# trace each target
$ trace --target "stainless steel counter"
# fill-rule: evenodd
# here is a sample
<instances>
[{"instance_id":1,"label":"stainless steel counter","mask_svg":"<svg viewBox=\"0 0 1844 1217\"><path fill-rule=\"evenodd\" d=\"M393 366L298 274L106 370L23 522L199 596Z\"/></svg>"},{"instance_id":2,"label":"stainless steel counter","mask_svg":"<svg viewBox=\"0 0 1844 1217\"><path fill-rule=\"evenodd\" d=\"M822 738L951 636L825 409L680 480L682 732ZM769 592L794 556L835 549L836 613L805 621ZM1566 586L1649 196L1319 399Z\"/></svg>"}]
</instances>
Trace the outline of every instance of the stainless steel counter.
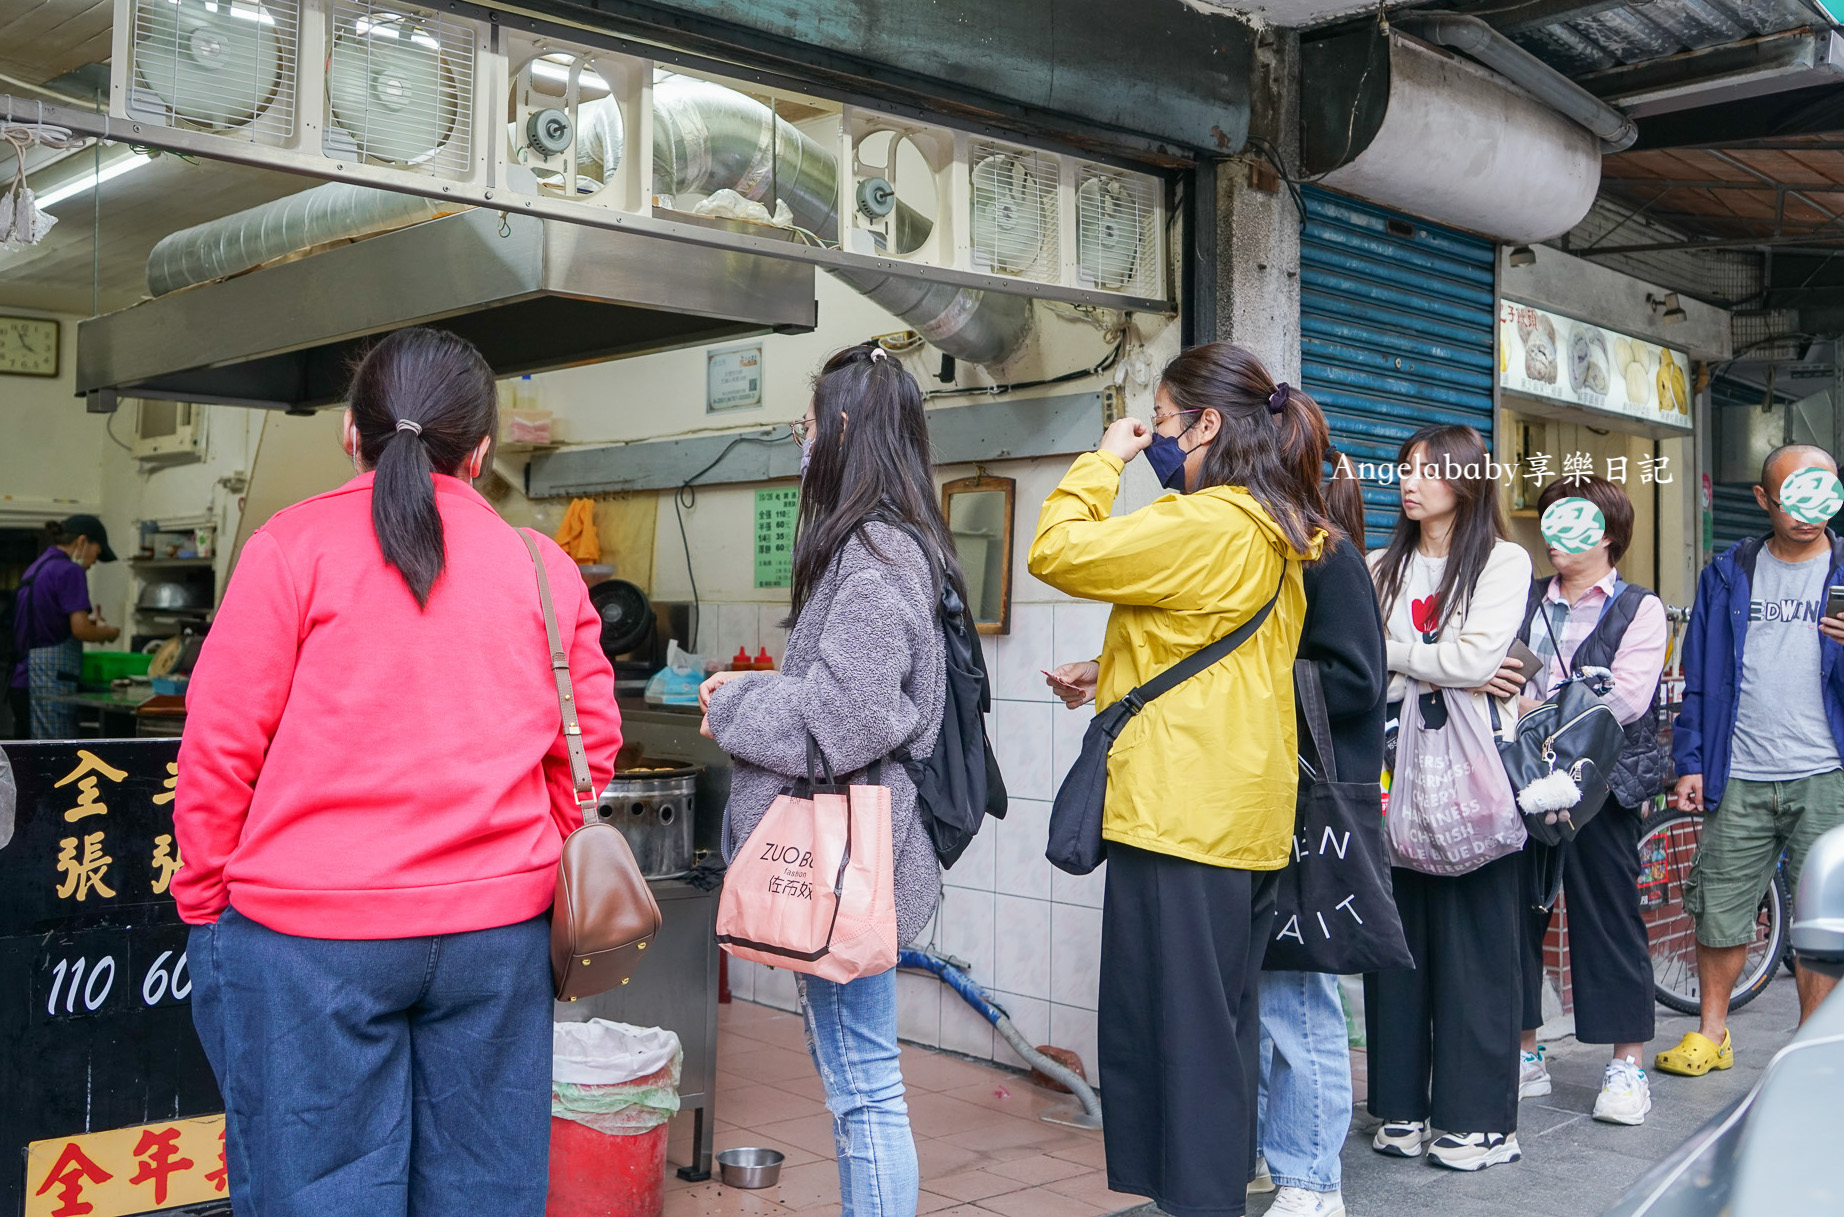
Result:
<instances>
[{"instance_id":1,"label":"stainless steel counter","mask_svg":"<svg viewBox=\"0 0 1844 1217\"><path fill-rule=\"evenodd\" d=\"M702 892L681 879L657 879L648 882L663 915L663 927L630 983L603 994L555 1005L556 1021L586 1021L596 1017L635 1025L667 1027L678 1035L684 1051L680 1088L681 1108L695 1110L693 1162L679 1170L680 1177L696 1182L709 1178L713 1143L717 1056L717 1007L719 952L714 931L719 891Z\"/></svg>"}]
</instances>

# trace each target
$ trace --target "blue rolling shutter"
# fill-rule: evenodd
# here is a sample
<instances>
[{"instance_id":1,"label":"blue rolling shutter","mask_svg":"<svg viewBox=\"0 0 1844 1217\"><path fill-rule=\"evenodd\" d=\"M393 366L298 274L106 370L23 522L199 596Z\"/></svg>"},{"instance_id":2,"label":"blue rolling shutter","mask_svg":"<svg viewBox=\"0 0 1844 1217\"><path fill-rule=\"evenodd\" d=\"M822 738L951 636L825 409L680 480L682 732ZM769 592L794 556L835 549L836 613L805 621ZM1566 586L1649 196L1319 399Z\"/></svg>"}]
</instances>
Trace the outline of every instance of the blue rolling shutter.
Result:
<instances>
[{"instance_id":1,"label":"blue rolling shutter","mask_svg":"<svg viewBox=\"0 0 1844 1217\"><path fill-rule=\"evenodd\" d=\"M1357 462L1394 463L1401 442L1420 427L1434 423L1465 423L1492 441L1496 306L1493 245L1490 241L1308 186L1304 192L1307 217L1301 240L1302 385L1325 412L1336 444ZM1364 489L1368 549L1385 545L1399 513L1395 487L1369 483Z\"/></svg>"},{"instance_id":2,"label":"blue rolling shutter","mask_svg":"<svg viewBox=\"0 0 1844 1217\"><path fill-rule=\"evenodd\" d=\"M1772 527L1770 519L1754 498L1752 486L1719 484L1712 487L1713 533L1714 546L1709 558L1713 558L1744 537L1768 535Z\"/></svg>"}]
</instances>

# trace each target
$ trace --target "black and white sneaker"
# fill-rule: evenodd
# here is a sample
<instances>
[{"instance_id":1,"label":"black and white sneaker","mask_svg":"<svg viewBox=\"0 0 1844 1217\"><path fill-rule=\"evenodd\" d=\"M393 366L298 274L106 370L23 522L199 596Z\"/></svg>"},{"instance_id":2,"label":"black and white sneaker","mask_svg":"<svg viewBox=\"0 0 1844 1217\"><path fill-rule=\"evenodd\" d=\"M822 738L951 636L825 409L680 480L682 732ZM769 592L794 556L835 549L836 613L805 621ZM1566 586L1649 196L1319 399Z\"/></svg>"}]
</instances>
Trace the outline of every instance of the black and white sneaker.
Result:
<instances>
[{"instance_id":1,"label":"black and white sneaker","mask_svg":"<svg viewBox=\"0 0 1844 1217\"><path fill-rule=\"evenodd\" d=\"M1373 1138L1373 1149L1382 1154L1407 1158L1420 1157L1424 1151L1424 1146L1431 1133L1424 1121L1387 1122L1378 1129Z\"/></svg>"},{"instance_id":2,"label":"black and white sneaker","mask_svg":"<svg viewBox=\"0 0 1844 1217\"><path fill-rule=\"evenodd\" d=\"M1477 1171L1494 1165L1519 1161L1521 1154L1515 1133L1501 1135L1490 1133L1455 1134L1449 1133L1435 1140L1428 1148L1428 1155L1435 1164L1455 1170Z\"/></svg>"}]
</instances>

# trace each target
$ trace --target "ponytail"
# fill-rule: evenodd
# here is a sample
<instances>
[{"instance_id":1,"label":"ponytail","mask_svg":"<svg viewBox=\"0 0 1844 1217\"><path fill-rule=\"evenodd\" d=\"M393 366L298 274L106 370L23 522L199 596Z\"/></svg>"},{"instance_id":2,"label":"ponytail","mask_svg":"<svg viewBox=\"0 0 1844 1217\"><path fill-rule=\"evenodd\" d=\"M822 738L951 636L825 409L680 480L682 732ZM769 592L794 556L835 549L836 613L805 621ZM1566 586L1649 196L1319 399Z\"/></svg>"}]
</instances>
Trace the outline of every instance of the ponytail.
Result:
<instances>
[{"instance_id":1,"label":"ponytail","mask_svg":"<svg viewBox=\"0 0 1844 1217\"><path fill-rule=\"evenodd\" d=\"M1184 350L1166 366L1160 387L1174 406L1184 411L1216 411L1222 425L1205 450L1196 488L1221 485L1242 486L1264 509L1296 551L1307 552L1318 532L1334 533L1319 485L1319 467L1327 443L1324 419L1310 397L1283 384L1277 386L1259 359L1243 348L1222 340ZM1301 461L1311 461L1311 477L1301 477Z\"/></svg>"},{"instance_id":2,"label":"ponytail","mask_svg":"<svg viewBox=\"0 0 1844 1217\"><path fill-rule=\"evenodd\" d=\"M1278 430L1278 443L1282 461L1295 480L1295 494L1313 505L1327 533L1326 550L1343 535L1352 535L1361 549L1362 543L1362 499L1356 503L1356 531L1348 522L1351 513L1334 504L1332 494L1337 491L1336 480L1339 471L1334 467L1334 488L1329 492L1323 484L1325 463L1337 455L1331 450L1328 424L1314 399L1302 390L1283 381L1274 387L1269 406Z\"/></svg>"},{"instance_id":3,"label":"ponytail","mask_svg":"<svg viewBox=\"0 0 1844 1217\"><path fill-rule=\"evenodd\" d=\"M358 435L360 460L375 470L372 497L373 526L385 561L397 568L420 607L426 607L435 582L445 567L445 540L432 474L456 474L482 438L497 431L497 388L490 369L473 345L447 332L413 326L393 333L372 348L356 369L348 397Z\"/></svg>"}]
</instances>

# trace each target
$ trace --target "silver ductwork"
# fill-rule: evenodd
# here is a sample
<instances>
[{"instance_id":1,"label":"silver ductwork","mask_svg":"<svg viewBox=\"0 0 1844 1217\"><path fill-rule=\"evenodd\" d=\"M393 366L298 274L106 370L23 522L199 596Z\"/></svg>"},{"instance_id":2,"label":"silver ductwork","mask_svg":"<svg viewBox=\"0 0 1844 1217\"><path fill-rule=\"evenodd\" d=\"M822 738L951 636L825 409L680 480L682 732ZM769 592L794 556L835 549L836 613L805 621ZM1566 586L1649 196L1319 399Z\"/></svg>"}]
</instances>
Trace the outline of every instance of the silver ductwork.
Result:
<instances>
[{"instance_id":1,"label":"silver ductwork","mask_svg":"<svg viewBox=\"0 0 1844 1217\"><path fill-rule=\"evenodd\" d=\"M459 209L424 197L335 182L283 197L236 214L169 234L155 245L148 258L146 276L150 294L160 297L182 288L244 272L279 257L341 240L370 235L452 213Z\"/></svg>"},{"instance_id":2,"label":"silver ductwork","mask_svg":"<svg viewBox=\"0 0 1844 1217\"><path fill-rule=\"evenodd\" d=\"M837 156L751 97L720 85L690 77L672 75L654 86L654 192L707 194L726 188L772 207L776 198L786 202L797 225L827 243L839 240ZM335 183L172 234L157 244L148 262L148 285L154 296L234 274L315 245L399 227L440 214L438 203L393 192ZM839 278L907 323L943 352L967 362L995 365L1015 353L1032 329L1034 313L1026 297L928 283L894 274L834 271ZM609 98L579 106L584 167L619 163L623 133L618 106ZM897 219L906 248L918 247L931 225L899 201Z\"/></svg>"},{"instance_id":3,"label":"silver ductwork","mask_svg":"<svg viewBox=\"0 0 1844 1217\"><path fill-rule=\"evenodd\" d=\"M1443 12L1397 14L1395 23L1428 41L1457 50L1488 66L1601 139L1603 153L1621 153L1638 140L1638 129L1632 118L1604 102L1515 43L1478 17Z\"/></svg>"},{"instance_id":4,"label":"silver ductwork","mask_svg":"<svg viewBox=\"0 0 1844 1217\"><path fill-rule=\"evenodd\" d=\"M1510 244L1534 244L1571 230L1594 202L1600 181L1602 137L1528 90L1480 64L1395 31L1371 27L1301 44L1301 164L1303 175L1327 187Z\"/></svg>"}]
</instances>

